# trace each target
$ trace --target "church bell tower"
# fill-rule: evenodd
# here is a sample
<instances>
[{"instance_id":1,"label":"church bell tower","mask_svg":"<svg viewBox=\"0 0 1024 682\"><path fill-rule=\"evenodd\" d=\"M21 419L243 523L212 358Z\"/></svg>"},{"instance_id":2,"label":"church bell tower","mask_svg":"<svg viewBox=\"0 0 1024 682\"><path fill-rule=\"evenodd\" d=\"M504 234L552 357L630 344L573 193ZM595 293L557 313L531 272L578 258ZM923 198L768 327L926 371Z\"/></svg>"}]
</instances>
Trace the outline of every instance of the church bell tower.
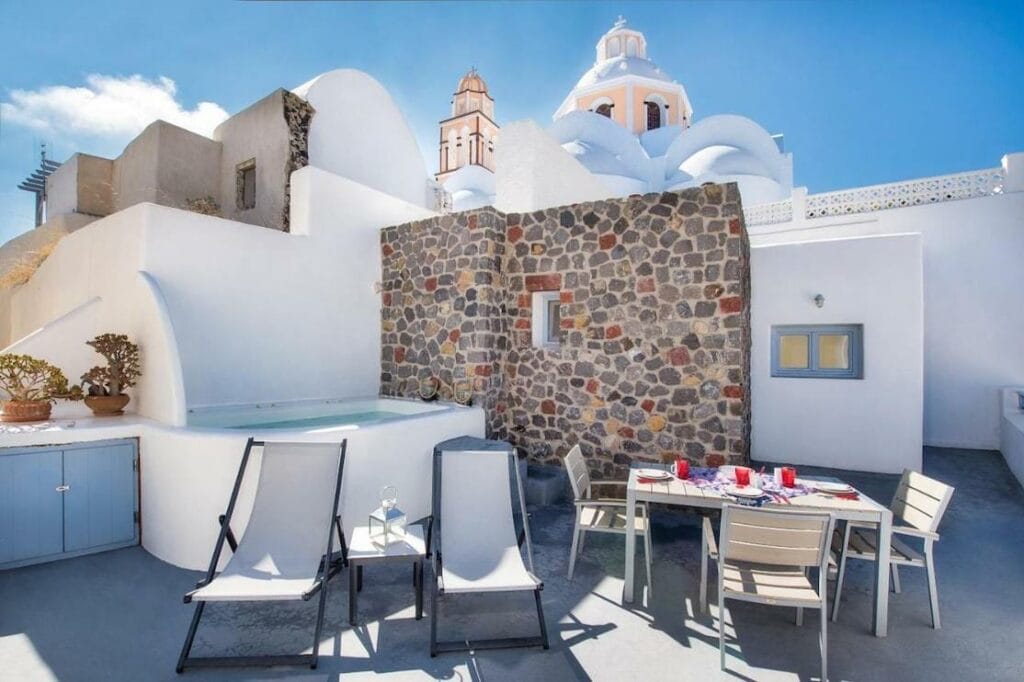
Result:
<instances>
[{"instance_id":1,"label":"church bell tower","mask_svg":"<svg viewBox=\"0 0 1024 682\"><path fill-rule=\"evenodd\" d=\"M494 120L494 100L490 95L486 84L474 68L461 78L452 101L451 116L440 122L439 169L435 179L443 183L446 178L461 168L472 165L480 166L489 171L494 172L494 147L499 127Z\"/></svg>"}]
</instances>

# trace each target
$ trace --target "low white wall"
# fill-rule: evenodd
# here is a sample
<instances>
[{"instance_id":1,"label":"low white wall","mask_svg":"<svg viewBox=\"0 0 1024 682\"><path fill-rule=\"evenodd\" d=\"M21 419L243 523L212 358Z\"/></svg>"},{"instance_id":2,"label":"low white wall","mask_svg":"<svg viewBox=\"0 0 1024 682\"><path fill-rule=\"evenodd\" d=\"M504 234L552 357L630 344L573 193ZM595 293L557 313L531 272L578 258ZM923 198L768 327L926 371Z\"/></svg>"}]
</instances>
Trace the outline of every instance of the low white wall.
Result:
<instances>
[{"instance_id":1,"label":"low white wall","mask_svg":"<svg viewBox=\"0 0 1024 682\"><path fill-rule=\"evenodd\" d=\"M141 471L143 546L158 558L184 568L205 570L218 534L217 516L225 511L248 433L241 431L201 431L155 428L142 436L143 462ZM399 422L303 434L274 432L256 433L256 437L325 442L348 439L342 498L339 508L347 537L355 525L365 525L369 513L379 505L379 490L386 485L396 485L399 505L411 521L430 514L433 446L438 442L462 435L484 436L484 417L482 409L473 408L426 415ZM239 538L247 525L259 472L258 456L244 479L232 526Z\"/></svg>"},{"instance_id":2,"label":"low white wall","mask_svg":"<svg viewBox=\"0 0 1024 682\"><path fill-rule=\"evenodd\" d=\"M896 473L906 468L920 469L922 452L922 264L920 235L902 235L751 248L752 292L751 316L752 454L753 458L788 463ZM790 378L771 378L770 338L773 324L864 324L864 379L858 380ZM820 292L826 299L820 310L812 300Z\"/></svg>"},{"instance_id":3,"label":"low white wall","mask_svg":"<svg viewBox=\"0 0 1024 682\"><path fill-rule=\"evenodd\" d=\"M992 449L999 447L1000 387L1009 384L1024 384L1024 353L1020 352L1024 331L1024 305L1020 305L1021 260L1024 249L1024 192L1008 184L1001 195L900 208L850 216L805 220L800 209L794 221L749 229L753 246L872 235L921 233L923 253L924 302L924 443L935 446Z\"/></svg>"},{"instance_id":4,"label":"low white wall","mask_svg":"<svg viewBox=\"0 0 1024 682\"><path fill-rule=\"evenodd\" d=\"M1002 411L1000 423L1000 449L1009 467L1020 483L1024 486L1024 411L1019 408L1018 392L1024 392L1024 386L1019 386L1015 388L1006 388L1001 391Z\"/></svg>"}]
</instances>

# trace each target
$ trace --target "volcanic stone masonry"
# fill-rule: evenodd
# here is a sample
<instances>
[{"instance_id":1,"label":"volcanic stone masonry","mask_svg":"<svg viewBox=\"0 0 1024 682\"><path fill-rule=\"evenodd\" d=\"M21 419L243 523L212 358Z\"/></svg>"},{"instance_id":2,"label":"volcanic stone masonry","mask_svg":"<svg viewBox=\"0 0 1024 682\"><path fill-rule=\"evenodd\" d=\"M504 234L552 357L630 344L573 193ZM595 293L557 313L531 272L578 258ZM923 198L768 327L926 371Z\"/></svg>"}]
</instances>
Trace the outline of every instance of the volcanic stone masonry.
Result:
<instances>
[{"instance_id":1,"label":"volcanic stone masonry","mask_svg":"<svg viewBox=\"0 0 1024 682\"><path fill-rule=\"evenodd\" d=\"M383 286L382 394L415 396L419 378L438 376L447 387L460 380L472 380L475 402L487 411L489 433L523 447L536 463L558 463L571 446L579 442L592 470L604 477L622 477L631 460L664 461L682 454L696 464L746 463L749 456L749 249L737 186L732 183L506 215L489 207L382 230ZM560 300L560 343L557 349L532 347L532 298L535 291L558 291Z\"/></svg>"}]
</instances>

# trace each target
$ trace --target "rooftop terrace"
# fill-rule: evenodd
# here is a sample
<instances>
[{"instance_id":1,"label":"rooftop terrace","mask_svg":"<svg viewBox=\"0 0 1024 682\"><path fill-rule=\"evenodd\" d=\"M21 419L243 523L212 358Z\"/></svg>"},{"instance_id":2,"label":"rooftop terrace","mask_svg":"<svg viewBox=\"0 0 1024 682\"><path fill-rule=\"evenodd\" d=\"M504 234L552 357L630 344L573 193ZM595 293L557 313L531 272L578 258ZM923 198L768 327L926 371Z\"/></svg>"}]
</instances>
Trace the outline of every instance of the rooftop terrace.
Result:
<instances>
[{"instance_id":1,"label":"rooftop terrace","mask_svg":"<svg viewBox=\"0 0 1024 682\"><path fill-rule=\"evenodd\" d=\"M428 656L429 621L414 621L413 589L407 565L368 567L360 600L361 624L354 629L347 624L347 574L332 580L319 668L255 669L173 672L192 610L180 600L201 574L172 567L135 548L0 573L0 678L15 680L356 680L379 676L389 679L555 680L572 679L714 679L775 680L818 679L817 613L807 613L803 627L794 627L792 610L732 602L728 605L727 634L739 637L729 648L729 674L718 670L716 606L704 617L696 609L700 535L695 516L662 507L654 511L654 582L656 599L623 607L623 540L617 536L590 536L572 583L565 579L572 524L571 507L564 505L535 509L532 519L534 549L552 643L551 650L526 649ZM907 569L901 572L902 593L891 598L889 636L882 640L870 635L872 566L854 561L848 569L839 622L829 626L830 678L836 680L1020 680L1024 675L1020 644L1024 639L1024 492L997 452L926 449L923 472L957 487L936 550L943 630L931 630L924 571ZM298 606L212 604L198 634L195 654L295 653L307 648L316 613L316 600ZM529 594L495 597L472 595L447 602L442 635L460 627L477 637L532 632L536 625ZM898 481L896 476L817 470L844 479L879 501L888 502Z\"/></svg>"}]
</instances>

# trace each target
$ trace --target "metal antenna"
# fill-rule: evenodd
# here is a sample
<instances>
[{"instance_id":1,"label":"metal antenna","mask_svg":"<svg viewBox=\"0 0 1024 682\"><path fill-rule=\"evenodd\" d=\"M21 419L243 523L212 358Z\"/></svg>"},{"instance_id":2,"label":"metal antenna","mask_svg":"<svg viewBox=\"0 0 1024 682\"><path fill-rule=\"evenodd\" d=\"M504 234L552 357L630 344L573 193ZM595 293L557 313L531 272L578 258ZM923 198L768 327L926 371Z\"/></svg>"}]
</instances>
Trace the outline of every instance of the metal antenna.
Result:
<instances>
[{"instance_id":1,"label":"metal antenna","mask_svg":"<svg viewBox=\"0 0 1024 682\"><path fill-rule=\"evenodd\" d=\"M61 164L46 158L46 142L40 144L40 166L28 176L19 184L17 188L35 193L35 226L37 227L42 224L45 215L46 195L46 180Z\"/></svg>"}]
</instances>

